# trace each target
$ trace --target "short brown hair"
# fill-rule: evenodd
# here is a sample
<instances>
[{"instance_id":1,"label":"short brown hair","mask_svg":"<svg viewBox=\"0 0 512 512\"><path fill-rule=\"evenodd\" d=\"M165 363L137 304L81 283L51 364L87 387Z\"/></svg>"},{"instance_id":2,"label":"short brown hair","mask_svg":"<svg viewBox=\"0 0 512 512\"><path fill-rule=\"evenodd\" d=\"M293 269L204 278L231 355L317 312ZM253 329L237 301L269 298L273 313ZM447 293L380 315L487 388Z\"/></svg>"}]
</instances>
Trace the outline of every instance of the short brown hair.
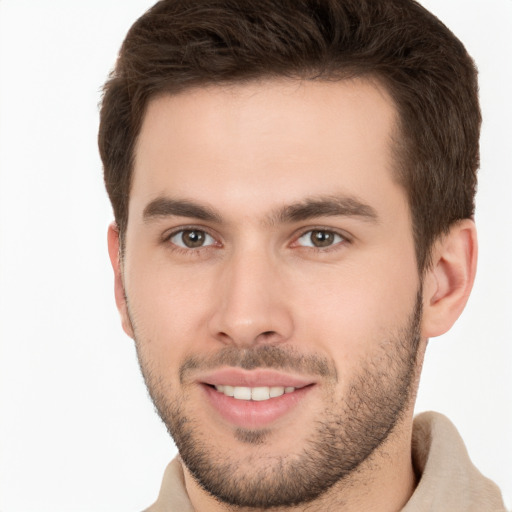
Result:
<instances>
[{"instance_id":1,"label":"short brown hair","mask_svg":"<svg viewBox=\"0 0 512 512\"><path fill-rule=\"evenodd\" d=\"M135 146L148 101L157 94L173 94L195 86L248 81L261 78L286 77L313 80L334 80L357 76L376 79L385 86L396 104L399 116L399 137L396 143L397 177L407 194L412 216L418 266L421 271L428 267L430 250L434 241L456 221L473 216L477 169L479 165L479 136L481 120L478 98L477 71L462 43L434 16L413 0L161 0L141 17L130 29L123 44L115 67L104 87L99 134L99 145L106 186L121 235L125 233L128 220L128 204Z\"/></svg>"}]
</instances>

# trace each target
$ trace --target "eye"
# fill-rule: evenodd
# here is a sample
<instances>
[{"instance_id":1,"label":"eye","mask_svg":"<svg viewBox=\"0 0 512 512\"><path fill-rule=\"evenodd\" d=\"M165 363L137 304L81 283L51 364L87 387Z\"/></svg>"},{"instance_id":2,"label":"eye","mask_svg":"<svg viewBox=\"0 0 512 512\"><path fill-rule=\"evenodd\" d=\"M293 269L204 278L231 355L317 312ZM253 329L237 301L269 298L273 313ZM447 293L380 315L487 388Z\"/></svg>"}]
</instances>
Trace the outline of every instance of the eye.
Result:
<instances>
[{"instance_id":1,"label":"eye","mask_svg":"<svg viewBox=\"0 0 512 512\"><path fill-rule=\"evenodd\" d=\"M204 231L197 229L186 229L175 232L171 235L169 239L170 242L179 247L187 249L194 249L216 244L215 243L215 239L210 235Z\"/></svg>"},{"instance_id":2,"label":"eye","mask_svg":"<svg viewBox=\"0 0 512 512\"><path fill-rule=\"evenodd\" d=\"M317 230L312 230L308 231L298 238L297 243L302 246L306 247L323 248L330 247L346 240L339 234L335 232L327 230L319 229Z\"/></svg>"}]
</instances>

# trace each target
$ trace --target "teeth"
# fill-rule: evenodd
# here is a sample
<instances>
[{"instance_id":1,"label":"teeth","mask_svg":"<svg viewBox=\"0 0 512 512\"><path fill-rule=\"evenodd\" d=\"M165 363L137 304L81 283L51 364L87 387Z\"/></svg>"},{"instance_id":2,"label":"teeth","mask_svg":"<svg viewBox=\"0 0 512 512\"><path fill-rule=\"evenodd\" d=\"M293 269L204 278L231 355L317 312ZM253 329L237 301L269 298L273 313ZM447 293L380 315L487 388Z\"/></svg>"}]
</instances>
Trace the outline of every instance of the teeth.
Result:
<instances>
[{"instance_id":1,"label":"teeth","mask_svg":"<svg viewBox=\"0 0 512 512\"><path fill-rule=\"evenodd\" d=\"M256 387L251 389L251 399L254 401L261 401L268 400L270 397L270 391L269 387Z\"/></svg>"},{"instance_id":2,"label":"teeth","mask_svg":"<svg viewBox=\"0 0 512 512\"><path fill-rule=\"evenodd\" d=\"M224 385L217 385L215 387L217 391L235 399L243 400L264 401L269 399L278 397L284 394L293 392L297 388L291 387L253 387L255 388Z\"/></svg>"},{"instance_id":3,"label":"teeth","mask_svg":"<svg viewBox=\"0 0 512 512\"><path fill-rule=\"evenodd\" d=\"M251 400L251 388L245 387L235 387L234 389L234 393L233 397L236 399L243 400Z\"/></svg>"},{"instance_id":4,"label":"teeth","mask_svg":"<svg viewBox=\"0 0 512 512\"><path fill-rule=\"evenodd\" d=\"M285 393L285 388L281 387L270 387L269 389L269 393L271 398L278 397ZM291 388L289 389L293 389L295 388Z\"/></svg>"}]
</instances>

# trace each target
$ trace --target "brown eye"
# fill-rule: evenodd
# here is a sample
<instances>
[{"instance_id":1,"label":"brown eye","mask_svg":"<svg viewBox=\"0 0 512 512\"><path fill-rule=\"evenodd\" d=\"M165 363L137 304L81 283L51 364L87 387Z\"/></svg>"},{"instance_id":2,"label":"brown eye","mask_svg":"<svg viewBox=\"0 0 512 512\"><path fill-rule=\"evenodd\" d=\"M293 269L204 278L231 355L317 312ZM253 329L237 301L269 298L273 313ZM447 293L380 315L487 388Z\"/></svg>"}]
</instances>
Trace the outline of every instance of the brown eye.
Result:
<instances>
[{"instance_id":1,"label":"brown eye","mask_svg":"<svg viewBox=\"0 0 512 512\"><path fill-rule=\"evenodd\" d=\"M322 248L329 247L336 244L340 243L344 240L342 236L332 231L326 230L312 230L305 233L298 239L298 243L303 246L309 247Z\"/></svg>"},{"instance_id":2,"label":"brown eye","mask_svg":"<svg viewBox=\"0 0 512 512\"><path fill-rule=\"evenodd\" d=\"M179 247L190 249L195 249L214 244L215 240L210 235L205 232L201 230L191 229L186 230L182 230L175 233L169 238L171 242Z\"/></svg>"}]
</instances>

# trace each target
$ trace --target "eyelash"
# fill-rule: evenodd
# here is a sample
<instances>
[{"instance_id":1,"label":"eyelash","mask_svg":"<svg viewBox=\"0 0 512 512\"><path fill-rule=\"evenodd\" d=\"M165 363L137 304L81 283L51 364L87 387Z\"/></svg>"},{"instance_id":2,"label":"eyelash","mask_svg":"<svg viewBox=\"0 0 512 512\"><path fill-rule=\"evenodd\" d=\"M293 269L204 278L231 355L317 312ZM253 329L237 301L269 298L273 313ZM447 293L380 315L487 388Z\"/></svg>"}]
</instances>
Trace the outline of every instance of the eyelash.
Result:
<instances>
[{"instance_id":1,"label":"eyelash","mask_svg":"<svg viewBox=\"0 0 512 512\"><path fill-rule=\"evenodd\" d=\"M175 252L187 255L194 255L199 256L205 251L214 248L222 247L222 243L218 242L216 235L211 234L208 230L203 227L193 226L183 226L163 236L162 242L170 247ZM351 238L346 234L330 227L314 226L303 230L293 237L293 241L290 245L292 248L296 247L300 249L322 253L325 253L340 249L340 246L344 246L352 243ZM214 243L193 248L182 247L171 241L172 238L187 231L196 231L204 234L214 240ZM298 241L303 237L315 231L333 235L341 238L341 240L325 247L306 246L298 245Z\"/></svg>"}]
</instances>

